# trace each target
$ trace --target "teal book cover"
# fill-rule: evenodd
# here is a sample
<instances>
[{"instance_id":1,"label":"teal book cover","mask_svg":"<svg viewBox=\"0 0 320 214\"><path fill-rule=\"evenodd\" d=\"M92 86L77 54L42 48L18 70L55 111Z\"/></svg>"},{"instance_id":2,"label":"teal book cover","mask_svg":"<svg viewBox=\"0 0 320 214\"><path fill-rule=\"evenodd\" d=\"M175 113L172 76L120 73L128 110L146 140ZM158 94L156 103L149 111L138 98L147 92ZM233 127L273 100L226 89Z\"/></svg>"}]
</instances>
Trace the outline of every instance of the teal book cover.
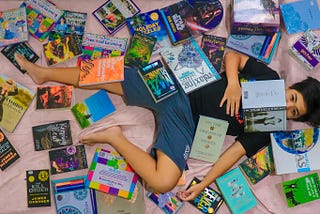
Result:
<instances>
[{"instance_id":1,"label":"teal book cover","mask_svg":"<svg viewBox=\"0 0 320 214\"><path fill-rule=\"evenodd\" d=\"M257 201L239 167L238 167L228 172L221 176L216 179L216 183L222 193L223 197L232 213L237 214L241 214L251 209L257 205Z\"/></svg>"}]
</instances>

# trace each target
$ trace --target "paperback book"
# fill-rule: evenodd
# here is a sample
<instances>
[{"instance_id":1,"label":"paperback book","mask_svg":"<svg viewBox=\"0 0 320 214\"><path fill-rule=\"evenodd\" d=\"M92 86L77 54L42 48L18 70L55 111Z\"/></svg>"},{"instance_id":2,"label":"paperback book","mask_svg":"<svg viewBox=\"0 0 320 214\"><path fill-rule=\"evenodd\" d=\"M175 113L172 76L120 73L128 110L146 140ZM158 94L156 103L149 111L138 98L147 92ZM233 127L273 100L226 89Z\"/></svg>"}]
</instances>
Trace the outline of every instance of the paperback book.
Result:
<instances>
[{"instance_id":1,"label":"paperback book","mask_svg":"<svg viewBox=\"0 0 320 214\"><path fill-rule=\"evenodd\" d=\"M25 7L21 7L0 12L0 47L5 46L12 44L23 42L27 41L29 39L28 34L27 17L26 13L26 9Z\"/></svg>"},{"instance_id":2,"label":"paperback book","mask_svg":"<svg viewBox=\"0 0 320 214\"><path fill-rule=\"evenodd\" d=\"M146 86L153 99L156 103L161 101L178 92L178 88L175 82L174 81L172 74L167 70L160 60L157 60L138 70L138 72Z\"/></svg>"},{"instance_id":3,"label":"paperback book","mask_svg":"<svg viewBox=\"0 0 320 214\"><path fill-rule=\"evenodd\" d=\"M87 98L81 102L77 103L73 106L72 106L71 110L79 124L81 128L83 128L87 127L96 122L102 119L112 113L116 110L106 91L104 90L99 90L99 91L92 95Z\"/></svg>"},{"instance_id":4,"label":"paperback book","mask_svg":"<svg viewBox=\"0 0 320 214\"><path fill-rule=\"evenodd\" d=\"M121 197L127 199L132 199L134 191L138 180L138 176L131 167L126 161L119 153L99 148L97 148L95 153L88 173L86 185L90 188L113 195Z\"/></svg>"},{"instance_id":5,"label":"paperback book","mask_svg":"<svg viewBox=\"0 0 320 214\"><path fill-rule=\"evenodd\" d=\"M70 108L72 104L73 98L73 86L65 85L51 85L49 86L38 86L37 88L36 101L36 109L40 110L41 109L63 109Z\"/></svg>"},{"instance_id":6,"label":"paperback book","mask_svg":"<svg viewBox=\"0 0 320 214\"><path fill-rule=\"evenodd\" d=\"M23 55L27 60L33 63L35 63L39 58L39 57L35 51L31 48L29 44L25 42L21 42L21 43L14 44L6 46L1 50L1 52L15 67L19 69L20 72L25 73L26 71L20 67L20 66L16 61L14 55L16 53Z\"/></svg>"},{"instance_id":7,"label":"paperback book","mask_svg":"<svg viewBox=\"0 0 320 214\"><path fill-rule=\"evenodd\" d=\"M20 158L20 156L13 145L11 143L6 136L2 130L0 130L0 168L3 172L6 169L16 161Z\"/></svg>"},{"instance_id":8,"label":"paperback book","mask_svg":"<svg viewBox=\"0 0 320 214\"><path fill-rule=\"evenodd\" d=\"M214 82L221 79L220 75L215 69L200 47L194 39L190 37L190 40L180 45L175 46L171 48L166 48L160 53L165 62L168 66L183 89L185 93L189 93L202 87L206 85Z\"/></svg>"},{"instance_id":9,"label":"paperback book","mask_svg":"<svg viewBox=\"0 0 320 214\"><path fill-rule=\"evenodd\" d=\"M49 150L49 157L51 169L51 175L52 175L80 170L88 168L87 161L87 159L84 145L72 145L70 146L56 149L52 150Z\"/></svg>"},{"instance_id":10,"label":"paperback book","mask_svg":"<svg viewBox=\"0 0 320 214\"><path fill-rule=\"evenodd\" d=\"M275 170L276 174L287 174L292 173L307 172L312 170L316 170L320 169L320 161L318 155L320 151L319 134L319 128L309 128L307 129L295 130L289 131L275 132L270 134L271 140L272 149L274 160Z\"/></svg>"},{"instance_id":11,"label":"paperback book","mask_svg":"<svg viewBox=\"0 0 320 214\"><path fill-rule=\"evenodd\" d=\"M61 121L35 126L32 127L32 131L34 144L36 152L37 151L61 147L72 145L72 136L71 132L70 121L68 120L64 120L66 121Z\"/></svg>"},{"instance_id":12,"label":"paperback book","mask_svg":"<svg viewBox=\"0 0 320 214\"><path fill-rule=\"evenodd\" d=\"M174 214L178 213L179 209L184 205L184 202L179 199L174 193L170 192L163 193L147 192L146 197L147 195L147 198L154 202L165 214Z\"/></svg>"},{"instance_id":13,"label":"paperback book","mask_svg":"<svg viewBox=\"0 0 320 214\"><path fill-rule=\"evenodd\" d=\"M249 82L241 82L242 94L242 106L245 118L245 123L244 132L255 132L264 131L268 132L286 130L286 107L285 86L283 78L278 80L269 80Z\"/></svg>"},{"instance_id":14,"label":"paperback book","mask_svg":"<svg viewBox=\"0 0 320 214\"><path fill-rule=\"evenodd\" d=\"M123 27L126 23L126 19L135 15L139 13L141 11L140 10L136 4L131 0L123 0L119 1L115 0L109 0L104 3L92 13L94 16L98 21L105 29L109 34L113 34L115 33Z\"/></svg>"},{"instance_id":15,"label":"paperback book","mask_svg":"<svg viewBox=\"0 0 320 214\"><path fill-rule=\"evenodd\" d=\"M0 91L2 91L0 98L0 126L4 129L9 132L13 132L16 127L27 110L31 103L35 94L35 93L23 85L18 83L4 75L0 74Z\"/></svg>"},{"instance_id":16,"label":"paperback book","mask_svg":"<svg viewBox=\"0 0 320 214\"><path fill-rule=\"evenodd\" d=\"M40 207L51 206L51 198L50 181L50 177L49 170L47 169L43 169L41 170L28 170L26 171L27 195L27 201L28 207Z\"/></svg>"}]
</instances>

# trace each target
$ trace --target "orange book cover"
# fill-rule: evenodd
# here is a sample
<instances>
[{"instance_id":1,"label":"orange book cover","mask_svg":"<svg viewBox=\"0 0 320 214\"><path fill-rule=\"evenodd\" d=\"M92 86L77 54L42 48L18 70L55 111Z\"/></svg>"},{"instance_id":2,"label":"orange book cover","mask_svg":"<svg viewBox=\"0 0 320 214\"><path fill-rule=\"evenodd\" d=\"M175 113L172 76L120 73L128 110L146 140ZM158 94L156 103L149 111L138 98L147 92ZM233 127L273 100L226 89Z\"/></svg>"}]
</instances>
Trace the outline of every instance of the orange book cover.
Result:
<instances>
[{"instance_id":1,"label":"orange book cover","mask_svg":"<svg viewBox=\"0 0 320 214\"><path fill-rule=\"evenodd\" d=\"M84 60L81 62L80 69L80 74L79 85L86 85L99 84L111 82L123 81L124 79L124 57L122 56L118 56L116 57L112 57L100 58L93 60Z\"/></svg>"}]
</instances>

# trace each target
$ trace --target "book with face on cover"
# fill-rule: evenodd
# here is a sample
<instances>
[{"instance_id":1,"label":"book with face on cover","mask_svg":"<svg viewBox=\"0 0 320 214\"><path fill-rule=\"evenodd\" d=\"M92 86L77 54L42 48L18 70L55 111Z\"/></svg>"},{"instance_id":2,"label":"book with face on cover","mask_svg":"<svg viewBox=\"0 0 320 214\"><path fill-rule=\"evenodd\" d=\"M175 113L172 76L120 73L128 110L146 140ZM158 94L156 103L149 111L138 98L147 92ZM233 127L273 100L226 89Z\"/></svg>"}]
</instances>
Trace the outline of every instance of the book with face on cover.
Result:
<instances>
[{"instance_id":1,"label":"book with face on cover","mask_svg":"<svg viewBox=\"0 0 320 214\"><path fill-rule=\"evenodd\" d=\"M20 156L17 152L15 148L8 139L2 130L0 130L0 168L2 171L6 169L11 165L17 160L21 157Z\"/></svg>"},{"instance_id":2,"label":"book with face on cover","mask_svg":"<svg viewBox=\"0 0 320 214\"><path fill-rule=\"evenodd\" d=\"M37 87L36 102L36 109L63 109L70 108L72 104L73 98L73 86L61 85L51 85L49 86L39 86Z\"/></svg>"}]
</instances>

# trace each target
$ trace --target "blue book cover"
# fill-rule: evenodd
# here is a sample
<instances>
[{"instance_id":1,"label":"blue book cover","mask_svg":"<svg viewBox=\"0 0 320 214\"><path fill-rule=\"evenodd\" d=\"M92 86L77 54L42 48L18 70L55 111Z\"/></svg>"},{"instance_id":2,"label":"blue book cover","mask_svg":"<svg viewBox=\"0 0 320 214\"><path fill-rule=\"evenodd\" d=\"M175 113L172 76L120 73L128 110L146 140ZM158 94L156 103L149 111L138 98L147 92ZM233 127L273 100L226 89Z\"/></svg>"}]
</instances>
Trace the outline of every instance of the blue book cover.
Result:
<instances>
[{"instance_id":1,"label":"blue book cover","mask_svg":"<svg viewBox=\"0 0 320 214\"><path fill-rule=\"evenodd\" d=\"M238 167L228 172L221 176L216 179L216 183L222 193L223 197L232 213L240 214L244 213L257 205L257 201L239 167Z\"/></svg>"}]
</instances>

